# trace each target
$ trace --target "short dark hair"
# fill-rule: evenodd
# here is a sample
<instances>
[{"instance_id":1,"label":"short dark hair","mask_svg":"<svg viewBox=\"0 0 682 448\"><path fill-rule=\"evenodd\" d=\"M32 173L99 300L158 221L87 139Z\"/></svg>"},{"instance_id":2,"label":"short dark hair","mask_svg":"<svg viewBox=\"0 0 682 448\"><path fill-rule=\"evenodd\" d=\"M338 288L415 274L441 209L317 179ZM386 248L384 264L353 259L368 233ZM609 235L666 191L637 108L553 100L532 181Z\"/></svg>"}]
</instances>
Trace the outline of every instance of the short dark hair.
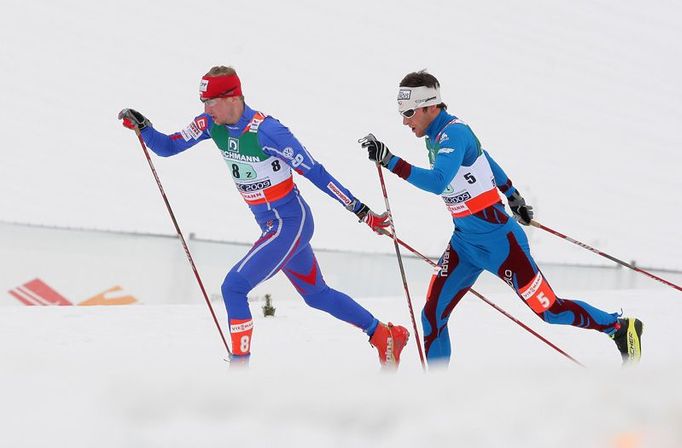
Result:
<instances>
[{"instance_id":1,"label":"short dark hair","mask_svg":"<svg viewBox=\"0 0 682 448\"><path fill-rule=\"evenodd\" d=\"M399 87L420 87L422 86L436 88L440 88L440 84L436 77L429 73L425 69L416 72L412 72L406 75L400 82ZM447 105L442 102L436 106L440 109L446 109Z\"/></svg>"}]
</instances>

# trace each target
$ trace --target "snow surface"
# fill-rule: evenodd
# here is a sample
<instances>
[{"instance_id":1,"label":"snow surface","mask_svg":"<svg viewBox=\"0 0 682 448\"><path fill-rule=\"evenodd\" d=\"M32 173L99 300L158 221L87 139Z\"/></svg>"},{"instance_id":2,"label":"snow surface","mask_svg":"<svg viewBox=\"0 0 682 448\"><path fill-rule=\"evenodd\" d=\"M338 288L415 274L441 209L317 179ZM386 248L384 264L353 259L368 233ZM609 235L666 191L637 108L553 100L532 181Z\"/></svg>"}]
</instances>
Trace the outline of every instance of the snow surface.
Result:
<instances>
[{"instance_id":1,"label":"snow surface","mask_svg":"<svg viewBox=\"0 0 682 448\"><path fill-rule=\"evenodd\" d=\"M15 447L67 446L80 447L354 446L363 447L423 446L510 447L679 447L682 443L682 390L679 386L682 349L674 336L682 305L676 292L642 292L602 294L600 300L608 304L623 304L646 322L643 363L635 369L621 369L619 356L611 340L595 332L543 324L526 310L516 316L588 367L579 367L483 303L469 296L460 304L450 323L455 357L449 370L422 373L413 339L408 342L398 374L380 372L376 355L359 330L339 323L299 302L275 302L276 317L267 319L256 313L251 367L247 370L232 369L223 361L224 349L205 305L172 305L105 307L0 307L0 422L0 446ZM404 322L404 297L363 300L379 316ZM519 301L505 293L488 297L507 308Z\"/></svg>"},{"instance_id":2,"label":"snow surface","mask_svg":"<svg viewBox=\"0 0 682 448\"><path fill-rule=\"evenodd\" d=\"M427 7L404 1L284 2L132 2L36 1L4 0L0 17L0 114L4 144L0 154L0 221L171 234L172 228L135 138L114 119L118 110L131 105L148 115L159 130L179 130L203 109L197 100L198 79L213 65L228 64L238 68L249 104L281 119L337 178L376 210L383 204L375 173L355 141L371 130L396 153L426 166L424 147L402 126L395 109L395 87L405 73L426 67L440 79L449 110L465 119L535 208L540 222L612 254L648 266L680 270L680 167L682 163L682 48L681 7L678 2L591 1L557 2L433 1ZM0 307L0 447L370 446L563 447L682 447L681 348L675 338L682 304L679 293L659 285L628 290L572 290L567 278L561 296L580 297L609 310L622 309L646 322L643 363L636 369L622 369L613 342L593 332L542 324L508 290L488 296L589 367L581 369L479 300L466 298L450 320L455 357L450 370L422 373L412 339L398 374L382 374L364 335L293 300L277 301L277 318L256 318L253 361L249 371L229 370L218 335L203 304L107 307ZM154 162L184 230L205 238L252 242L258 232L210 142L180 156ZM442 252L452 225L441 203L392 176L386 178L400 236L428 255ZM391 252L390 240L375 238L333 201L302 179L297 182L316 215L316 247ZM529 228L533 250L539 261L603 264L594 254ZM381 319L407 324L403 296L359 298ZM222 303L213 303L222 321Z\"/></svg>"}]
</instances>

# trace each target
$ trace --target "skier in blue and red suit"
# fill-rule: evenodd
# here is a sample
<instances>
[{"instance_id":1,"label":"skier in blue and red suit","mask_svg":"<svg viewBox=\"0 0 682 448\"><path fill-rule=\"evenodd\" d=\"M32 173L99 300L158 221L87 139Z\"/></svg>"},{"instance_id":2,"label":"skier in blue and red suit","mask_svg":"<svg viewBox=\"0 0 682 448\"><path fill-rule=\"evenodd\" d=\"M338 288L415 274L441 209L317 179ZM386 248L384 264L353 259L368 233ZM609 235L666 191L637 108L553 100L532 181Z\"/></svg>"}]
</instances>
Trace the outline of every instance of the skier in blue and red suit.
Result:
<instances>
[{"instance_id":1,"label":"skier in blue and red suit","mask_svg":"<svg viewBox=\"0 0 682 448\"><path fill-rule=\"evenodd\" d=\"M571 325L603 332L614 339L624 362L638 362L641 353L640 338L643 327L640 320L633 318L619 318L619 314L604 312L582 301L558 298L531 256L527 238L523 230L506 212L498 191L505 195L515 218L522 224L530 225L534 213L502 169L483 148L469 126L455 116L448 114L440 96L439 83L435 77L425 71L409 73L399 84L398 103L403 122L419 138L424 137L431 167L427 169L419 168L392 154L385 145L371 134L360 141L368 151L370 160L377 162L411 184L421 189L441 196L453 218L455 229L448 245L439 262L440 270L432 278L422 314L425 350L429 362L449 362L451 354L448 320L453 310L484 269L493 273L510 285L522 300L541 318L548 323Z\"/></svg>"},{"instance_id":2,"label":"skier in blue and red suit","mask_svg":"<svg viewBox=\"0 0 682 448\"><path fill-rule=\"evenodd\" d=\"M124 109L118 114L125 126L138 129L145 143L158 155L164 157L176 155L203 140L212 139L220 150L237 188L253 213L262 231L262 235L247 253L228 273L222 285L222 292L228 315L233 351L233 363L246 364L250 355L253 322L246 295L257 285L282 270L309 306L326 312L363 330L370 338L370 342L378 351L381 365L396 366L410 333L403 327L381 323L368 311L348 296L329 287L325 282L310 244L314 226L311 211L294 184L292 170L304 176L378 233L389 225L387 214L377 215L355 197L317 162L286 127L274 118L252 109L245 103L239 78L232 67L218 66L212 68L201 80L200 97L206 111L197 117L182 131L167 135L156 130L142 114L132 109Z\"/></svg>"}]
</instances>

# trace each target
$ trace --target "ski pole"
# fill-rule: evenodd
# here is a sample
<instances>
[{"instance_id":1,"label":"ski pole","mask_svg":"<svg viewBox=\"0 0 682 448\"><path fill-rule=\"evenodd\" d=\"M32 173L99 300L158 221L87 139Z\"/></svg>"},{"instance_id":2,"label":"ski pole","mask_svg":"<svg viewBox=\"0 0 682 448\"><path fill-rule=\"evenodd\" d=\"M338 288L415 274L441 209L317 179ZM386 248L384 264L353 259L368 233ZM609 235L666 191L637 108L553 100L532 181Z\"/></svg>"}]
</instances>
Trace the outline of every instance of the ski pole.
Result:
<instances>
[{"instance_id":1,"label":"ski pole","mask_svg":"<svg viewBox=\"0 0 682 448\"><path fill-rule=\"evenodd\" d=\"M629 268L635 271L643 274L658 281L674 288L682 292L682 287L675 284L648 272L644 270L605 253L588 245L543 225L533 219L530 224L535 227L539 228L568 241L606 258L616 263Z\"/></svg>"},{"instance_id":2,"label":"ski pole","mask_svg":"<svg viewBox=\"0 0 682 448\"><path fill-rule=\"evenodd\" d=\"M396 234L387 192L381 167L378 161L376 162L376 166L381 186L386 208L389 216L390 227L401 276L407 300L408 307L415 335L415 342L417 345L419 355L422 367L425 371L426 367L420 337L415 318L405 272Z\"/></svg>"},{"instance_id":3,"label":"ski pole","mask_svg":"<svg viewBox=\"0 0 682 448\"><path fill-rule=\"evenodd\" d=\"M159 177L152 162L149 152L141 136L139 129L135 128L135 132L137 136L157 184L178 236L181 242L185 253L193 271L202 293L213 319L229 357L231 352L218 321L203 284L186 242L173 212L162 185Z\"/></svg>"},{"instance_id":4,"label":"ski pole","mask_svg":"<svg viewBox=\"0 0 682 448\"><path fill-rule=\"evenodd\" d=\"M522 322L517 319L500 307L476 291L472 287L468 290L474 295L517 324L555 350L573 362L585 368L585 366L567 353L545 338ZM398 238L394 237L397 242L408 250L434 267L439 268L438 264Z\"/></svg>"}]
</instances>

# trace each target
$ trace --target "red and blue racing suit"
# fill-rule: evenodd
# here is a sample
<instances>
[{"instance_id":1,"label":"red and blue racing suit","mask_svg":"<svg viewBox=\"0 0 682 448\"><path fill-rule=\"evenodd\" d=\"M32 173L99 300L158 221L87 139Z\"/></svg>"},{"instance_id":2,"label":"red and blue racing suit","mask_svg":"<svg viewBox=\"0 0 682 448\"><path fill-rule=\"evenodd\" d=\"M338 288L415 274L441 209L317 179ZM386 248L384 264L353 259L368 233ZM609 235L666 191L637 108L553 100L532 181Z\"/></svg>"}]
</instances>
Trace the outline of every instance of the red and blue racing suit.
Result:
<instances>
[{"instance_id":1,"label":"red and blue racing suit","mask_svg":"<svg viewBox=\"0 0 682 448\"><path fill-rule=\"evenodd\" d=\"M474 283L484 269L503 279L538 316L548 323L571 325L613 334L619 313L606 313L582 301L563 299L556 296L531 255L527 238L519 224L507 214L497 190L509 197L516 191L511 181L500 167L481 146L473 131L462 121L442 110L426 130L426 143L431 164L429 169L416 167L394 155L387 166L390 170L418 188L440 195L452 216L455 228L449 244L439 261L440 270L432 278L422 316L425 349L429 361L450 361L451 348L447 325L451 312Z\"/></svg>"}]
</instances>

